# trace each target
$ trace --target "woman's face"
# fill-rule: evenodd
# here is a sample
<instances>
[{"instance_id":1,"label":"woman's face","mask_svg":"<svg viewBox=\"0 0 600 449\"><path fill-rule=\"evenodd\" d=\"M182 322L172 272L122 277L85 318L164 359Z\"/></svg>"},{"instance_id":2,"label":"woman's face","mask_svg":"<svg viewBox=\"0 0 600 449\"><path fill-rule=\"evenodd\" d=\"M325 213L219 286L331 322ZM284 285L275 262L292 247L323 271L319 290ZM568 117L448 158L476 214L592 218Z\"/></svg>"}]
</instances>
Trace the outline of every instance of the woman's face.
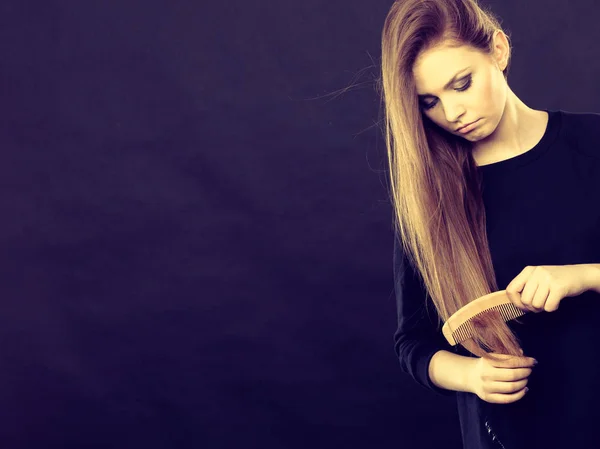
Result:
<instances>
[{"instance_id":1,"label":"woman's face","mask_svg":"<svg viewBox=\"0 0 600 449\"><path fill-rule=\"evenodd\" d=\"M422 52L416 60L412 69L419 99L420 110L436 124L449 132L474 142L490 135L496 128L503 114L507 96L507 83L501 70L506 66L508 43L502 32L497 32L495 39L497 43L495 56L491 57L471 47L463 46L455 48L440 46ZM475 121L477 121L468 133L459 133L458 128Z\"/></svg>"}]
</instances>

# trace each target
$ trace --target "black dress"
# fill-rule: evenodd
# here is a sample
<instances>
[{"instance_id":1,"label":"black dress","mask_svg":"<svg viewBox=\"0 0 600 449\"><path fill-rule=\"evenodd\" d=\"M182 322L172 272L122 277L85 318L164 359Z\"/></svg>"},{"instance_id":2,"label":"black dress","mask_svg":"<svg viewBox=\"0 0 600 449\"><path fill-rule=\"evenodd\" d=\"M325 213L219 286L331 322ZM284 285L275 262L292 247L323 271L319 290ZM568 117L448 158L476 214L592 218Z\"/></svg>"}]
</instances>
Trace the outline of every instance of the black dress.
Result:
<instances>
[{"instance_id":1,"label":"black dress","mask_svg":"<svg viewBox=\"0 0 600 449\"><path fill-rule=\"evenodd\" d=\"M394 247L394 265L398 328L394 336L395 347L402 369L421 385L441 395L456 395L464 449L500 448L511 449L546 447L561 449L600 447L600 434L595 420L600 398L600 294L590 290L578 296L563 299L556 312L528 313L520 318L521 324L511 320L508 324L522 343L524 354L540 361L528 379L529 392L520 400L510 404L494 404L483 401L474 394L447 390L436 387L428 377L429 360L438 350L443 349L466 356L473 356L460 346L450 347L442 335L431 299L423 289L420 278L395 240ZM498 287L503 290L526 266L600 263L600 114L546 110L549 114L548 126L541 140L529 151L510 159L478 167L483 177L483 194L488 238Z\"/></svg>"}]
</instances>

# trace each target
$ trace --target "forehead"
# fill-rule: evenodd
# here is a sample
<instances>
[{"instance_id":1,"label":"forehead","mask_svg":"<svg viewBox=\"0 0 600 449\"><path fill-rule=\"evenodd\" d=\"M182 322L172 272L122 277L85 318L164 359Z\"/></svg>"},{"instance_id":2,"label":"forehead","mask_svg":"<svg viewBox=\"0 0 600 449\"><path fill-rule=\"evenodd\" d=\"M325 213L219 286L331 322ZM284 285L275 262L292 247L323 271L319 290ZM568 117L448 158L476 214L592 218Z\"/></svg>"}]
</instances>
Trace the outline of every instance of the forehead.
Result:
<instances>
[{"instance_id":1,"label":"forehead","mask_svg":"<svg viewBox=\"0 0 600 449\"><path fill-rule=\"evenodd\" d=\"M444 86L457 72L468 67L472 68L480 64L484 59L482 53L468 46L453 47L443 46L438 46L421 52L417 58L413 66L413 75L418 94L421 95L427 93L433 94L442 91ZM458 76L466 75L469 71L465 71Z\"/></svg>"}]
</instances>

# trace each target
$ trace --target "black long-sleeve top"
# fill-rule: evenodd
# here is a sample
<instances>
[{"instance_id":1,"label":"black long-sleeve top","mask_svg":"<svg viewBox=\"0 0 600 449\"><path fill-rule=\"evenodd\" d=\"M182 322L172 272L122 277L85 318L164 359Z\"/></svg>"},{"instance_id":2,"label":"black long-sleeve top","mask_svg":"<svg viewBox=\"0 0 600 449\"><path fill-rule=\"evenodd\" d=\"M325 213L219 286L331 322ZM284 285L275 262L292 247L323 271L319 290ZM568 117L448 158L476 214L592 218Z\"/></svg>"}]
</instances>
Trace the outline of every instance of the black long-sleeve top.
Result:
<instances>
[{"instance_id":1,"label":"black long-sleeve top","mask_svg":"<svg viewBox=\"0 0 600 449\"><path fill-rule=\"evenodd\" d=\"M398 325L394 336L395 348L402 370L422 386L443 396L456 396L464 449L500 448L513 449L547 447L562 449L600 447L600 435L595 420L600 401L600 295L592 290L562 300L556 312L528 313L520 318L521 324L509 320L508 325L521 341L525 356L536 358L539 362L529 377L529 391L522 399L510 404L487 403L472 393L450 391L435 386L428 375L429 362L435 353L442 349L466 356L473 356L461 346L450 347L443 336L431 298L424 289L420 276L409 262L396 238L394 242L394 272ZM600 263L600 114L547 110L550 117L542 139L529 151L510 159L478 167L482 171L487 234L498 287L503 290L526 266Z\"/></svg>"}]
</instances>

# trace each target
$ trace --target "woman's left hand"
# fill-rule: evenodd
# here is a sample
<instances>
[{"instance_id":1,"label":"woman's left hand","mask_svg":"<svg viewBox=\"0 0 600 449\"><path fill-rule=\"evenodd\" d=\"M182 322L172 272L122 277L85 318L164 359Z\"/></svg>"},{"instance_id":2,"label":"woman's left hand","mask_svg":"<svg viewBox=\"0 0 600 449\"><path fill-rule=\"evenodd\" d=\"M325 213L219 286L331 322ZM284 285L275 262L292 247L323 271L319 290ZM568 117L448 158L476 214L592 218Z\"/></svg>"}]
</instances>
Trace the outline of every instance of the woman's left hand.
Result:
<instances>
[{"instance_id":1,"label":"woman's left hand","mask_svg":"<svg viewBox=\"0 0 600 449\"><path fill-rule=\"evenodd\" d=\"M579 295L586 290L584 278L585 268L580 265L545 265L543 266L526 266L509 284L506 288L506 293L515 306L521 309L537 313L544 311L552 312L557 310L562 299Z\"/></svg>"}]
</instances>

